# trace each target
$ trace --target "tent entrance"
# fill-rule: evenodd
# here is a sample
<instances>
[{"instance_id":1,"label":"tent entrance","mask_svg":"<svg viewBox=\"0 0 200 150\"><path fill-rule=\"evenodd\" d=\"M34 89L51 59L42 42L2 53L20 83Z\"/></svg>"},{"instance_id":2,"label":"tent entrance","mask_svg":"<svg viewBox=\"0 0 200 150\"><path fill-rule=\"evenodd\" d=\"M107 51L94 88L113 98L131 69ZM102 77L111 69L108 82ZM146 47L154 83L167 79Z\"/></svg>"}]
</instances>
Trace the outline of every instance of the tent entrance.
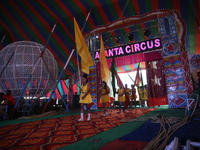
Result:
<instances>
[{"instance_id":1,"label":"tent entrance","mask_svg":"<svg viewBox=\"0 0 200 150\"><path fill-rule=\"evenodd\" d=\"M167 105L168 103L166 88L165 81L165 76L164 71L163 60L161 59L158 60L148 61L129 65L121 66L117 66L116 69L123 84L127 84L129 89L130 87L131 89L131 84L134 84L135 80L139 80L140 81L135 88L136 88L137 98L138 103L140 103L141 99L141 98L138 93L139 93L139 87L147 85L148 95L148 106L154 106ZM139 72L139 77L136 78L136 74L138 73L138 68L137 70L138 65L139 64L140 67Z\"/></svg>"}]
</instances>

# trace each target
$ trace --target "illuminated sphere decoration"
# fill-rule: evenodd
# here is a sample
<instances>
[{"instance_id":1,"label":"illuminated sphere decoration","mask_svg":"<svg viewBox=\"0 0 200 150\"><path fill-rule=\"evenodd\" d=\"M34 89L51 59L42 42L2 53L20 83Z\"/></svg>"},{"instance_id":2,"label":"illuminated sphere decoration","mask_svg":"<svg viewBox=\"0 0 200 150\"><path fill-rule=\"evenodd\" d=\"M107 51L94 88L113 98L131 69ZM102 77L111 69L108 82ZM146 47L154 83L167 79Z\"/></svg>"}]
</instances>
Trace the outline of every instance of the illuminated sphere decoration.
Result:
<instances>
[{"instance_id":1,"label":"illuminated sphere decoration","mask_svg":"<svg viewBox=\"0 0 200 150\"><path fill-rule=\"evenodd\" d=\"M46 95L56 82L58 73L58 66L56 61L52 53L46 48L43 55L40 54L43 52L44 46L38 43L30 41L20 41L9 44L0 51L0 89L5 93L7 89L11 90L14 97L19 97L22 90L26 87L24 92L23 97L33 97L37 98ZM28 79L31 81L27 83ZM29 84L25 87L26 83Z\"/></svg>"}]
</instances>

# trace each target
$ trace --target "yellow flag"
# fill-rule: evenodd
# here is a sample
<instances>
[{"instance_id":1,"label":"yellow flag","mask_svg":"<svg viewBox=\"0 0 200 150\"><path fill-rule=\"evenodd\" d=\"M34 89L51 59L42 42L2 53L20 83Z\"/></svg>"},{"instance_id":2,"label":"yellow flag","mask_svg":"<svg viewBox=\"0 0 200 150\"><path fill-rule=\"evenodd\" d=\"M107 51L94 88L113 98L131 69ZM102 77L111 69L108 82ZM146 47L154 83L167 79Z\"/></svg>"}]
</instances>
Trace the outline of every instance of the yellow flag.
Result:
<instances>
[{"instance_id":1,"label":"yellow flag","mask_svg":"<svg viewBox=\"0 0 200 150\"><path fill-rule=\"evenodd\" d=\"M102 35L100 38L100 59L99 57L100 61L101 71L101 76L103 81L108 82L109 77L110 75L110 71L108 67L108 64L107 63L105 54L104 49L104 44L102 39Z\"/></svg>"},{"instance_id":2,"label":"yellow flag","mask_svg":"<svg viewBox=\"0 0 200 150\"><path fill-rule=\"evenodd\" d=\"M74 17L74 22L75 38L76 48L78 53L81 58L81 67L83 72L89 74L89 67L94 65L94 61L93 60L86 44L83 36L80 30L75 18Z\"/></svg>"}]
</instances>

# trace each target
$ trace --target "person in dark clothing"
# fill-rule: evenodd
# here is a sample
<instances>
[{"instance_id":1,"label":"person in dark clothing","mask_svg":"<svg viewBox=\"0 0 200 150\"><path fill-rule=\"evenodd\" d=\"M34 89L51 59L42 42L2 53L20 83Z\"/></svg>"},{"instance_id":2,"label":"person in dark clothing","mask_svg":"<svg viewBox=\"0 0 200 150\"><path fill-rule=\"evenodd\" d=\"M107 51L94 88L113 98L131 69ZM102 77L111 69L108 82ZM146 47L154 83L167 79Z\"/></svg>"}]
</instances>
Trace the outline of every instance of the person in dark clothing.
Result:
<instances>
[{"instance_id":1,"label":"person in dark clothing","mask_svg":"<svg viewBox=\"0 0 200 150\"><path fill-rule=\"evenodd\" d=\"M197 72L198 82L198 89L197 87L196 91L200 97L200 71ZM199 99L197 106L197 108L200 108L200 101ZM194 91L194 93L195 93L195 92Z\"/></svg>"},{"instance_id":2,"label":"person in dark clothing","mask_svg":"<svg viewBox=\"0 0 200 150\"><path fill-rule=\"evenodd\" d=\"M7 113L9 117L9 119L13 119L12 112L14 108L14 106L16 102L11 93L11 90L7 90L5 95L2 97L0 101L1 101L1 104L6 105L8 105L8 112ZM4 99L4 103L3 101Z\"/></svg>"},{"instance_id":3,"label":"person in dark clothing","mask_svg":"<svg viewBox=\"0 0 200 150\"><path fill-rule=\"evenodd\" d=\"M198 83L198 89L200 89L200 70L198 73L197 71Z\"/></svg>"}]
</instances>

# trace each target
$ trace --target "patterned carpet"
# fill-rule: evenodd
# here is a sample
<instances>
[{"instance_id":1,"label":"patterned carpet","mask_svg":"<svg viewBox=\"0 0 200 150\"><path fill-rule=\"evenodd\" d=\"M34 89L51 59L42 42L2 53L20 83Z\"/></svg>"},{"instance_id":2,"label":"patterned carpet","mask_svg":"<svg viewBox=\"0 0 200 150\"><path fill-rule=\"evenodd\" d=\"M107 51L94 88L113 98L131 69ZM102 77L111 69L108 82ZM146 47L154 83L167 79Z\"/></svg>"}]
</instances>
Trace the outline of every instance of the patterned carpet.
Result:
<instances>
[{"instance_id":1,"label":"patterned carpet","mask_svg":"<svg viewBox=\"0 0 200 150\"><path fill-rule=\"evenodd\" d=\"M154 108L147 109L133 109L129 110L125 113L117 114L117 110L113 109L109 110L109 115L105 116L102 116L102 112L95 112L91 113L91 121L86 121L78 122L79 115L75 115L58 118L48 119L35 121L26 123L22 123L18 124L0 127L0 149L5 150L9 149L10 150L36 150L40 149L44 150L48 149L55 150L59 148L73 143L80 140L87 138L96 134L110 129L116 126L123 124L121 120L128 119L134 119L156 109ZM87 118L87 114L85 114L85 121Z\"/></svg>"}]
</instances>

